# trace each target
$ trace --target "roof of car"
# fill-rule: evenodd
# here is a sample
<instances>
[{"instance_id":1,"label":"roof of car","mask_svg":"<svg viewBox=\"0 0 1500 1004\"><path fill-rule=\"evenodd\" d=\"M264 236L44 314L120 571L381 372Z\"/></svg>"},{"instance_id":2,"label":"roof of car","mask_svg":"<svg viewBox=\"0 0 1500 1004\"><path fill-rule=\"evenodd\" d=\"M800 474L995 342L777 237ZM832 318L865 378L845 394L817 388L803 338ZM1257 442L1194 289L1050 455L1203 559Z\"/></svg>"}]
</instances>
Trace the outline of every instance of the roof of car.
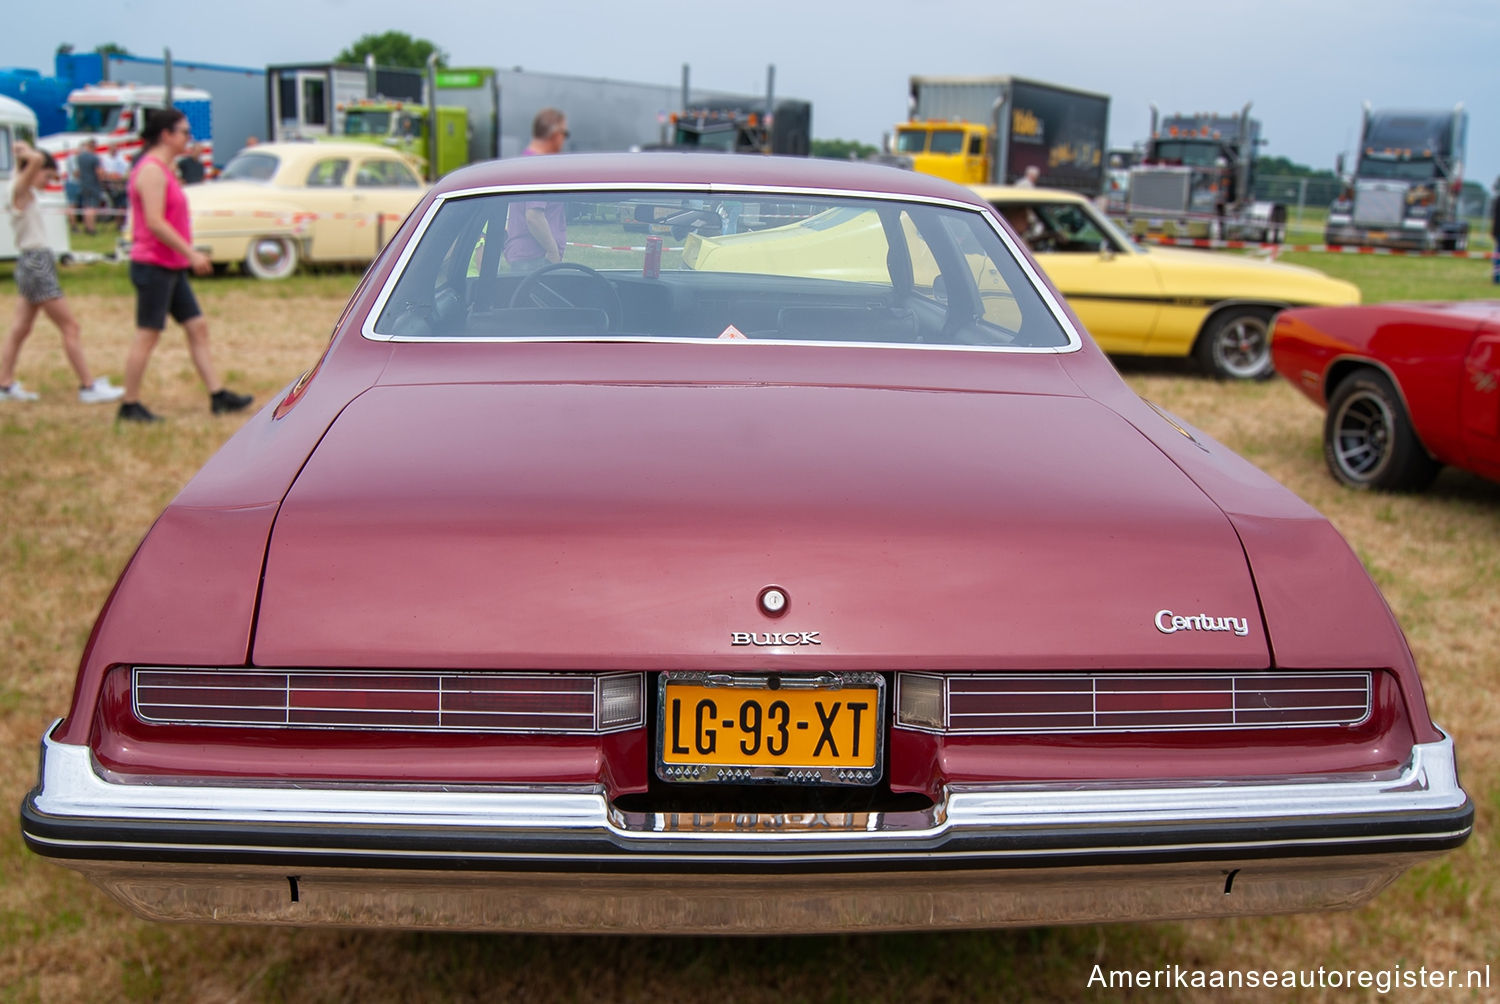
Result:
<instances>
[{"instance_id":1,"label":"roof of car","mask_svg":"<svg viewBox=\"0 0 1500 1004\"><path fill-rule=\"evenodd\" d=\"M564 189L600 185L668 185L705 189L712 186L788 188L892 194L979 203L965 188L935 177L876 164L828 159L737 154L699 154L666 152L573 154L515 157L472 165L447 175L437 187L436 193L513 185L553 185Z\"/></svg>"},{"instance_id":2,"label":"roof of car","mask_svg":"<svg viewBox=\"0 0 1500 1004\"><path fill-rule=\"evenodd\" d=\"M1079 203L1087 200L1076 192L1062 189L999 185L972 185L971 190L981 199L990 203Z\"/></svg>"},{"instance_id":3,"label":"roof of car","mask_svg":"<svg viewBox=\"0 0 1500 1004\"><path fill-rule=\"evenodd\" d=\"M263 153L280 157L287 160L320 159L331 156L370 157L408 161L400 152L371 143L342 141L281 141L261 143L238 152Z\"/></svg>"}]
</instances>

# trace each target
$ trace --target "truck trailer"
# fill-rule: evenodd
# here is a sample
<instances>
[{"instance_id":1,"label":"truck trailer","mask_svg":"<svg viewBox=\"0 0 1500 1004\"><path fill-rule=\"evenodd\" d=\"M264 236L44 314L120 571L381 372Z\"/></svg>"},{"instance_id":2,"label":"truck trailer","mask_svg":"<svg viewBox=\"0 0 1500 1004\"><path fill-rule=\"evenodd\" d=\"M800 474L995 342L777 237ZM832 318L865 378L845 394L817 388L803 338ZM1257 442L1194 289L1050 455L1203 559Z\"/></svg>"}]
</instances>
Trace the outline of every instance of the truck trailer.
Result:
<instances>
[{"instance_id":1,"label":"truck trailer","mask_svg":"<svg viewBox=\"0 0 1500 1004\"><path fill-rule=\"evenodd\" d=\"M1161 118L1152 105L1150 133L1140 162L1131 167L1122 213L1131 229L1138 233L1180 233L1191 237L1279 242L1285 238L1287 206L1254 199L1257 148L1264 144L1259 121L1251 117L1248 102L1238 115L1178 114Z\"/></svg>"},{"instance_id":2,"label":"truck trailer","mask_svg":"<svg viewBox=\"0 0 1500 1004\"><path fill-rule=\"evenodd\" d=\"M1067 189L1092 197L1104 191L1104 153L1107 148L1109 97L1099 94L1011 76L958 77L944 76L911 76L909 90L909 120L896 126L891 153L917 170L966 184L1012 184L1026 177L1028 168L1036 168L1037 185Z\"/></svg>"},{"instance_id":3,"label":"truck trailer","mask_svg":"<svg viewBox=\"0 0 1500 1004\"><path fill-rule=\"evenodd\" d=\"M1374 111L1368 102L1364 107L1359 151L1352 176L1346 177L1342 191L1330 206L1325 229L1325 244L1375 246L1424 250L1464 250L1467 246L1469 226L1458 211L1463 184L1462 167L1466 147L1467 115L1461 103L1446 111ZM1341 155L1338 174L1345 174Z\"/></svg>"}]
</instances>

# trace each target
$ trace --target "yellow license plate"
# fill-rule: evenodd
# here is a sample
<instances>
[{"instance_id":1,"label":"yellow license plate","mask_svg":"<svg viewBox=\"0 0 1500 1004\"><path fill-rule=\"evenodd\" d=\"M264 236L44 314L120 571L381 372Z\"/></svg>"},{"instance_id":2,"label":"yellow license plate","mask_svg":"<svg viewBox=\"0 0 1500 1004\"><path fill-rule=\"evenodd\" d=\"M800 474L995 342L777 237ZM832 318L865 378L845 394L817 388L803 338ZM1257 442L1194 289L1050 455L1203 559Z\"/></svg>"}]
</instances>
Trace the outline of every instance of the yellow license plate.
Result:
<instances>
[{"instance_id":1,"label":"yellow license plate","mask_svg":"<svg viewBox=\"0 0 1500 1004\"><path fill-rule=\"evenodd\" d=\"M884 681L880 674L756 675L668 673L659 678L657 775L667 781L736 783L765 782L872 785L880 779L883 763Z\"/></svg>"}]
</instances>

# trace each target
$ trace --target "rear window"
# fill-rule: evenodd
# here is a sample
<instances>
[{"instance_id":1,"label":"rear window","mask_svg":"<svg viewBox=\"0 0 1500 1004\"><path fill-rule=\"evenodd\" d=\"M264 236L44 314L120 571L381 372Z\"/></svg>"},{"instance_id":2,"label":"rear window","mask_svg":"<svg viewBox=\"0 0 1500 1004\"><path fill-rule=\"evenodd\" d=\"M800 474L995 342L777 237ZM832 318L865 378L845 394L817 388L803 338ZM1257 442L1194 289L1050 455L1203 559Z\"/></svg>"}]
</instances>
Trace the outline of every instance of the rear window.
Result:
<instances>
[{"instance_id":1,"label":"rear window","mask_svg":"<svg viewBox=\"0 0 1500 1004\"><path fill-rule=\"evenodd\" d=\"M275 175L280 159L267 153L245 151L238 154L231 159L220 175L221 180L256 181L269 181Z\"/></svg>"},{"instance_id":2,"label":"rear window","mask_svg":"<svg viewBox=\"0 0 1500 1004\"><path fill-rule=\"evenodd\" d=\"M441 202L383 297L369 336L407 340L498 339L740 340L1055 349L1076 344L984 212L943 205L868 198L687 192L489 193Z\"/></svg>"}]
</instances>

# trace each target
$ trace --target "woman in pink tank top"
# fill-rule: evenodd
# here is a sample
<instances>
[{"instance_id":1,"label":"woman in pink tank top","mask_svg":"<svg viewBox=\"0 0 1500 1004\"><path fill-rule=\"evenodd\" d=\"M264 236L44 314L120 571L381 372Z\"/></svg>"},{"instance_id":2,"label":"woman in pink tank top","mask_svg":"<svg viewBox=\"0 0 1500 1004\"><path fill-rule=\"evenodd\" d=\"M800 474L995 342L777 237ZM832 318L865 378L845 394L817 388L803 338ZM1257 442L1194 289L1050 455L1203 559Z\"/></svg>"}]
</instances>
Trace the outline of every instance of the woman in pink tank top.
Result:
<instances>
[{"instance_id":1,"label":"woman in pink tank top","mask_svg":"<svg viewBox=\"0 0 1500 1004\"><path fill-rule=\"evenodd\" d=\"M145 151L129 175L128 192L133 225L130 274L137 291L136 334L125 363L125 394L116 419L135 422L154 422L160 419L140 402L140 390L145 368L170 315L184 327L193 364L210 394L210 409L214 414L244 410L254 398L225 389L212 364L208 328L188 279L189 271L201 275L212 273L212 261L191 245L191 219L189 203L172 166L191 141L191 129L183 111L171 108L149 112L142 134Z\"/></svg>"}]
</instances>

